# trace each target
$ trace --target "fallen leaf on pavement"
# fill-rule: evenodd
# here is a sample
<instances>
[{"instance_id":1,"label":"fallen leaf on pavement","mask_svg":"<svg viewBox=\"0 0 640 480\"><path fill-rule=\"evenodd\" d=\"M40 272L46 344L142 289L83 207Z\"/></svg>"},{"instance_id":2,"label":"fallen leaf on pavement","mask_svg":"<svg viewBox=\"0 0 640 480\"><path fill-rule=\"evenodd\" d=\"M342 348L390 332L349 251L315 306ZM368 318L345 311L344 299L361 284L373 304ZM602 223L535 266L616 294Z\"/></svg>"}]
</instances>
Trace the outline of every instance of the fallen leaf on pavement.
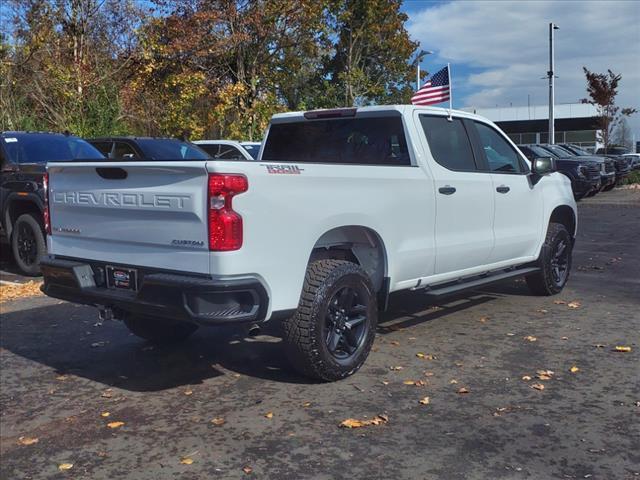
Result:
<instances>
[{"instance_id":1,"label":"fallen leaf on pavement","mask_svg":"<svg viewBox=\"0 0 640 480\"><path fill-rule=\"evenodd\" d=\"M264 415L265 418L269 419L273 418L274 415L273 412L269 412Z\"/></svg>"},{"instance_id":2,"label":"fallen leaf on pavement","mask_svg":"<svg viewBox=\"0 0 640 480\"><path fill-rule=\"evenodd\" d=\"M395 371L399 371L403 369L403 367L401 366L393 366L389 367L391 369L389 370Z\"/></svg>"},{"instance_id":3,"label":"fallen leaf on pavement","mask_svg":"<svg viewBox=\"0 0 640 480\"><path fill-rule=\"evenodd\" d=\"M456 384L459 382L455 379L453 379L448 383L452 384Z\"/></svg>"},{"instance_id":4,"label":"fallen leaf on pavement","mask_svg":"<svg viewBox=\"0 0 640 480\"><path fill-rule=\"evenodd\" d=\"M561 300L555 300L553 303L557 305L560 305L565 304L568 302Z\"/></svg>"},{"instance_id":5,"label":"fallen leaf on pavement","mask_svg":"<svg viewBox=\"0 0 640 480\"><path fill-rule=\"evenodd\" d=\"M430 403L430 397L426 396L428 397L425 397L420 400L419 401L420 404L425 405L429 405Z\"/></svg>"},{"instance_id":6,"label":"fallen leaf on pavement","mask_svg":"<svg viewBox=\"0 0 640 480\"><path fill-rule=\"evenodd\" d=\"M424 374L426 377L430 377L434 376L434 373L432 372L426 371L428 372L424 372Z\"/></svg>"},{"instance_id":7,"label":"fallen leaf on pavement","mask_svg":"<svg viewBox=\"0 0 640 480\"><path fill-rule=\"evenodd\" d=\"M344 428L358 428L373 425L380 425L388 422L388 416L381 414L377 415L371 419L359 419L349 418L343 421L339 425L339 427Z\"/></svg>"},{"instance_id":8,"label":"fallen leaf on pavement","mask_svg":"<svg viewBox=\"0 0 640 480\"><path fill-rule=\"evenodd\" d=\"M68 376L66 375L60 375L56 377L56 380L60 381L64 381L68 379Z\"/></svg>"},{"instance_id":9,"label":"fallen leaf on pavement","mask_svg":"<svg viewBox=\"0 0 640 480\"><path fill-rule=\"evenodd\" d=\"M242 469L245 474L251 474L253 470L252 467L248 466L244 466Z\"/></svg>"},{"instance_id":10,"label":"fallen leaf on pavement","mask_svg":"<svg viewBox=\"0 0 640 480\"><path fill-rule=\"evenodd\" d=\"M394 346L398 346L401 344L397 341L391 341L390 344Z\"/></svg>"},{"instance_id":11,"label":"fallen leaf on pavement","mask_svg":"<svg viewBox=\"0 0 640 480\"><path fill-rule=\"evenodd\" d=\"M537 312L544 314L548 313L548 310L546 309L538 309Z\"/></svg>"},{"instance_id":12,"label":"fallen leaf on pavement","mask_svg":"<svg viewBox=\"0 0 640 480\"><path fill-rule=\"evenodd\" d=\"M183 391L184 395L189 396L193 394L193 391L190 389Z\"/></svg>"},{"instance_id":13,"label":"fallen leaf on pavement","mask_svg":"<svg viewBox=\"0 0 640 480\"><path fill-rule=\"evenodd\" d=\"M124 425L125 423L121 421L114 421L116 422L111 422L107 424L107 427L113 429L118 428Z\"/></svg>"},{"instance_id":14,"label":"fallen leaf on pavement","mask_svg":"<svg viewBox=\"0 0 640 480\"><path fill-rule=\"evenodd\" d=\"M188 457L183 457L180 461L181 464L190 465L194 462L192 458Z\"/></svg>"},{"instance_id":15,"label":"fallen leaf on pavement","mask_svg":"<svg viewBox=\"0 0 640 480\"><path fill-rule=\"evenodd\" d=\"M534 336L528 335L530 336L525 336L524 339L530 342L536 342L537 340L538 339Z\"/></svg>"},{"instance_id":16,"label":"fallen leaf on pavement","mask_svg":"<svg viewBox=\"0 0 640 480\"><path fill-rule=\"evenodd\" d=\"M106 398L111 398L113 397L113 393L112 389L106 389L101 395L101 397Z\"/></svg>"},{"instance_id":17,"label":"fallen leaf on pavement","mask_svg":"<svg viewBox=\"0 0 640 480\"><path fill-rule=\"evenodd\" d=\"M17 284L13 283L0 285L0 304L11 300L38 295L42 295L40 288L43 282L30 281L23 284Z\"/></svg>"},{"instance_id":18,"label":"fallen leaf on pavement","mask_svg":"<svg viewBox=\"0 0 640 480\"><path fill-rule=\"evenodd\" d=\"M61 471L63 471L71 469L73 466L73 464L71 463L63 463L58 465L58 469Z\"/></svg>"},{"instance_id":19,"label":"fallen leaf on pavement","mask_svg":"<svg viewBox=\"0 0 640 480\"><path fill-rule=\"evenodd\" d=\"M310 402L306 402L301 405L305 408L310 407L312 403Z\"/></svg>"},{"instance_id":20,"label":"fallen leaf on pavement","mask_svg":"<svg viewBox=\"0 0 640 480\"><path fill-rule=\"evenodd\" d=\"M22 436L18 438L18 443L22 445L27 446L35 444L39 442L39 439L35 437L26 437Z\"/></svg>"},{"instance_id":21,"label":"fallen leaf on pavement","mask_svg":"<svg viewBox=\"0 0 640 480\"><path fill-rule=\"evenodd\" d=\"M91 347L94 348L101 347L105 346L106 342L105 341L101 341L99 342L95 342L91 344Z\"/></svg>"},{"instance_id":22,"label":"fallen leaf on pavement","mask_svg":"<svg viewBox=\"0 0 640 480\"><path fill-rule=\"evenodd\" d=\"M416 352L416 357L427 360L434 360L438 358L435 355L431 354L426 354L419 352L417 354Z\"/></svg>"},{"instance_id":23,"label":"fallen leaf on pavement","mask_svg":"<svg viewBox=\"0 0 640 480\"><path fill-rule=\"evenodd\" d=\"M570 370L571 373L575 373L579 371L579 368L575 365L571 367Z\"/></svg>"},{"instance_id":24,"label":"fallen leaf on pavement","mask_svg":"<svg viewBox=\"0 0 640 480\"><path fill-rule=\"evenodd\" d=\"M531 376L527 375L526 375L522 377L522 380L526 381L530 381L532 378Z\"/></svg>"},{"instance_id":25,"label":"fallen leaf on pavement","mask_svg":"<svg viewBox=\"0 0 640 480\"><path fill-rule=\"evenodd\" d=\"M486 323L486 321L491 317L485 316L484 316L479 319L479 321L482 323Z\"/></svg>"},{"instance_id":26,"label":"fallen leaf on pavement","mask_svg":"<svg viewBox=\"0 0 640 480\"><path fill-rule=\"evenodd\" d=\"M569 303L566 305L570 308L575 309L580 308L581 304L579 301L573 301Z\"/></svg>"},{"instance_id":27,"label":"fallen leaf on pavement","mask_svg":"<svg viewBox=\"0 0 640 480\"><path fill-rule=\"evenodd\" d=\"M536 373L537 378L541 380L549 380L553 377L554 373L553 371L549 370L538 370Z\"/></svg>"},{"instance_id":28,"label":"fallen leaf on pavement","mask_svg":"<svg viewBox=\"0 0 640 480\"><path fill-rule=\"evenodd\" d=\"M100 415L103 417L105 417L105 418L110 416L110 412L106 411L104 413L103 411Z\"/></svg>"},{"instance_id":29,"label":"fallen leaf on pavement","mask_svg":"<svg viewBox=\"0 0 640 480\"><path fill-rule=\"evenodd\" d=\"M594 344L593 347L598 348L603 348L607 345L601 344Z\"/></svg>"},{"instance_id":30,"label":"fallen leaf on pavement","mask_svg":"<svg viewBox=\"0 0 640 480\"><path fill-rule=\"evenodd\" d=\"M619 352L629 352L631 351L631 347L627 346L615 346L614 351Z\"/></svg>"},{"instance_id":31,"label":"fallen leaf on pavement","mask_svg":"<svg viewBox=\"0 0 640 480\"><path fill-rule=\"evenodd\" d=\"M390 382L384 380L380 382L384 385L388 385L389 383Z\"/></svg>"},{"instance_id":32,"label":"fallen leaf on pavement","mask_svg":"<svg viewBox=\"0 0 640 480\"><path fill-rule=\"evenodd\" d=\"M468 388L462 387L456 392L459 394L468 394L469 392Z\"/></svg>"},{"instance_id":33,"label":"fallen leaf on pavement","mask_svg":"<svg viewBox=\"0 0 640 480\"><path fill-rule=\"evenodd\" d=\"M533 388L540 391L544 390L545 386L543 384L539 383L536 383L531 385L531 388Z\"/></svg>"},{"instance_id":34,"label":"fallen leaf on pavement","mask_svg":"<svg viewBox=\"0 0 640 480\"><path fill-rule=\"evenodd\" d=\"M220 417L216 417L211 420L211 423L217 426L223 425L225 422L225 420L224 419Z\"/></svg>"}]
</instances>

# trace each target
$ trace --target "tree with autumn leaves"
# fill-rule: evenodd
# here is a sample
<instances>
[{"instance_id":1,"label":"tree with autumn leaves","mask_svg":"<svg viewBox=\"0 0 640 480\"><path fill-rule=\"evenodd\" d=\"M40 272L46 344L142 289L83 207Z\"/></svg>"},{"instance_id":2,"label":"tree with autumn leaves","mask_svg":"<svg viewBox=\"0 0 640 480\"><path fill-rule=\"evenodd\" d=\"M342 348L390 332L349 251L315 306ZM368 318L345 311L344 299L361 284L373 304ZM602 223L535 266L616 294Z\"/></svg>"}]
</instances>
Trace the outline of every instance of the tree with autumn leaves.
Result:
<instances>
[{"instance_id":1,"label":"tree with autumn leaves","mask_svg":"<svg viewBox=\"0 0 640 480\"><path fill-rule=\"evenodd\" d=\"M12 28L0 37L1 84L0 103L2 129L68 130L86 136L126 133L144 135L174 135L186 132L193 138L215 138L260 139L272 114L283 110L406 102L410 99L418 43L411 40L405 26L408 17L400 11L401 0L160 0L139 3L132 0L11 0Z\"/></svg>"}]
</instances>

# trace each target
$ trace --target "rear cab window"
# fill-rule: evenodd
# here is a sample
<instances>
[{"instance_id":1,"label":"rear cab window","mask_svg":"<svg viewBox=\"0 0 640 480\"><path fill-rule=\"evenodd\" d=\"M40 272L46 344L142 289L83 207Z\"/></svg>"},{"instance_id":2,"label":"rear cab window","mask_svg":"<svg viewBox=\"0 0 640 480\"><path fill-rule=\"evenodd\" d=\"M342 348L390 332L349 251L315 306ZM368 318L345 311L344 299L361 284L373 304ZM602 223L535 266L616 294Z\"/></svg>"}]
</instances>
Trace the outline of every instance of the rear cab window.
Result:
<instances>
[{"instance_id":1,"label":"rear cab window","mask_svg":"<svg viewBox=\"0 0 640 480\"><path fill-rule=\"evenodd\" d=\"M282 162L340 164L383 166L410 166L411 162L401 115L397 112L390 112L384 115L325 119L307 119L281 123L277 122L271 124L266 140L261 160Z\"/></svg>"}]
</instances>

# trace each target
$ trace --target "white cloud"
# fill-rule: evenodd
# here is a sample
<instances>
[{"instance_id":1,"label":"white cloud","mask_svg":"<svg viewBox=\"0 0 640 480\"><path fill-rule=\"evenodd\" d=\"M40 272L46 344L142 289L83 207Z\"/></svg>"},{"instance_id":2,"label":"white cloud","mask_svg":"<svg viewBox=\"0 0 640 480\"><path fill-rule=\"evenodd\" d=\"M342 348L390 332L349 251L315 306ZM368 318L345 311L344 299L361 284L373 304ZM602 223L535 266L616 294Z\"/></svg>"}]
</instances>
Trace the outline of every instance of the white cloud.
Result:
<instances>
[{"instance_id":1,"label":"white cloud","mask_svg":"<svg viewBox=\"0 0 640 480\"><path fill-rule=\"evenodd\" d=\"M597 72L605 72L608 68L623 75L617 101L620 106L640 108L640 1L554 1L459 1L425 8L410 15L408 28L413 38L419 40L423 49L435 50L437 58L428 58L429 62L451 62L454 75L454 93L457 82L460 91L466 92L465 106L526 105L529 94L532 104L547 104L548 84L543 78L548 70L548 24L552 21L561 27L556 32L556 103L575 102L587 96L582 66ZM636 137L640 141L640 114L635 114L629 122ZM456 64L471 67L473 72L462 78L455 78Z\"/></svg>"}]
</instances>

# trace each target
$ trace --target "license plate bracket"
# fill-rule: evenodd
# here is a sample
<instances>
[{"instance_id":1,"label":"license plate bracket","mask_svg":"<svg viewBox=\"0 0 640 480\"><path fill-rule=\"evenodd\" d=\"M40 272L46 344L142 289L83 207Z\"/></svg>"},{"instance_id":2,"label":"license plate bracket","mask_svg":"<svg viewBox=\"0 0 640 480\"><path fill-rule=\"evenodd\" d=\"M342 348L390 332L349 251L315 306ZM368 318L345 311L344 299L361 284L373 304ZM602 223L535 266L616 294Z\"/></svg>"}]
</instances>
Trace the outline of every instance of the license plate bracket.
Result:
<instances>
[{"instance_id":1,"label":"license plate bracket","mask_svg":"<svg viewBox=\"0 0 640 480\"><path fill-rule=\"evenodd\" d=\"M137 270L135 269L110 266L106 266L106 283L108 288L115 289L119 289L137 291Z\"/></svg>"}]
</instances>

